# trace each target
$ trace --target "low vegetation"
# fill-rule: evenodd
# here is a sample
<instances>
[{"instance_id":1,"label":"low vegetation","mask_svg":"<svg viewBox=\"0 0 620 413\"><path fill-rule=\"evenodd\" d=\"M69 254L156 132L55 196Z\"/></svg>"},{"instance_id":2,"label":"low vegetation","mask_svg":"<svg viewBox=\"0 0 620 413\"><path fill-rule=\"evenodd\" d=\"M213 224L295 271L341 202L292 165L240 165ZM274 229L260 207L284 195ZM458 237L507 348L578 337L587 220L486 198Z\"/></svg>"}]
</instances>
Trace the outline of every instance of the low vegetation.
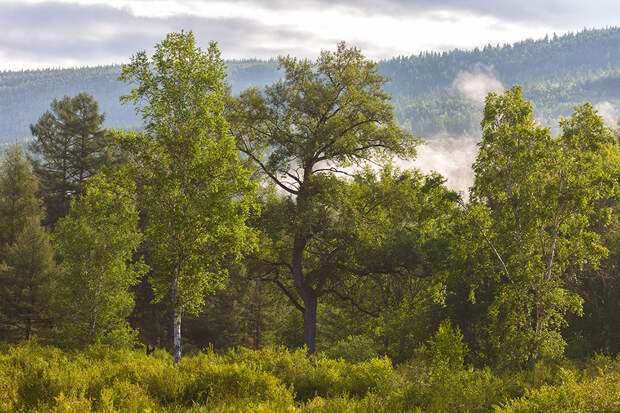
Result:
<instances>
[{"instance_id":1,"label":"low vegetation","mask_svg":"<svg viewBox=\"0 0 620 413\"><path fill-rule=\"evenodd\" d=\"M620 409L620 360L599 355L579 367L568 363L538 364L530 371L519 374L503 374L484 369L450 365L438 367L425 357L394 367L388 358L373 358L365 361L348 362L318 354L308 358L303 350L290 351L282 347L272 347L257 351L240 348L219 354L210 350L186 357L179 366L174 367L172 355L159 349L148 355L143 351L112 350L104 346L93 346L81 352L64 352L54 347L28 343L16 346L5 346L0 357L0 411L57 412L382 412L611 412Z\"/></svg>"}]
</instances>

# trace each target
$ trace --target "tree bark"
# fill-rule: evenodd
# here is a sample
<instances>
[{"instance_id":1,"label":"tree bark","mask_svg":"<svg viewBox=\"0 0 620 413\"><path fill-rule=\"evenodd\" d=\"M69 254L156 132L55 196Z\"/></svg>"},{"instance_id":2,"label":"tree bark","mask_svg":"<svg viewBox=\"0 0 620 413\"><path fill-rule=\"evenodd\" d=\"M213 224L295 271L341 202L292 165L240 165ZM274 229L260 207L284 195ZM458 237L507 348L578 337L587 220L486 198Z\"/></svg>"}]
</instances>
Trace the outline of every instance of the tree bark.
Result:
<instances>
[{"instance_id":1,"label":"tree bark","mask_svg":"<svg viewBox=\"0 0 620 413\"><path fill-rule=\"evenodd\" d=\"M303 274L303 254L307 241L303 235L297 234L294 241L292 261L292 269L294 282L295 286L303 301L304 305L304 342L307 348L308 355L315 353L316 324L317 304L317 293L306 281Z\"/></svg>"},{"instance_id":2,"label":"tree bark","mask_svg":"<svg viewBox=\"0 0 620 413\"><path fill-rule=\"evenodd\" d=\"M179 304L178 291L178 277L175 276L172 283L171 291L171 295L173 306L173 347L174 367L181 361L182 354L181 345L181 333L182 309Z\"/></svg>"},{"instance_id":3,"label":"tree bark","mask_svg":"<svg viewBox=\"0 0 620 413\"><path fill-rule=\"evenodd\" d=\"M304 341L307 347L307 354L309 355L315 353L316 326L317 304L317 297L314 291L311 295L304 299Z\"/></svg>"},{"instance_id":4,"label":"tree bark","mask_svg":"<svg viewBox=\"0 0 620 413\"><path fill-rule=\"evenodd\" d=\"M174 331L173 344L174 362L175 367L181 360L182 353L181 348L181 329L182 311L175 308L174 323L173 329Z\"/></svg>"}]
</instances>

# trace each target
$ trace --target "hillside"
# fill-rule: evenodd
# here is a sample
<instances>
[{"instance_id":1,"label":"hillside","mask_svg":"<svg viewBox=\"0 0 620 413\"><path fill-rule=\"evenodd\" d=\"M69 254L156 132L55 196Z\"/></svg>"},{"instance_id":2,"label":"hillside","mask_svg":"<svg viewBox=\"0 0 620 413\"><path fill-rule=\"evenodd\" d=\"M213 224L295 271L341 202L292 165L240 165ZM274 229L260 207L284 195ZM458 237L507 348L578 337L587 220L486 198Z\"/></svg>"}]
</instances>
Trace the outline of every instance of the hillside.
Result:
<instances>
[{"instance_id":1,"label":"hillside","mask_svg":"<svg viewBox=\"0 0 620 413\"><path fill-rule=\"evenodd\" d=\"M387 89L392 94L398 120L415 134L428 138L436 136L474 136L478 134L483 97L489 91L498 91L518 83L523 85L525 97L534 103L537 115L543 124L556 125L558 117L569 115L573 106L588 101L596 105L611 123L620 115L620 26L597 30L585 30L579 33L536 40L527 40L510 45L492 46L466 51L461 50L439 53L433 52L407 57L397 57L379 62L380 72L392 79ZM106 125L116 127L137 127L140 123L131 108L119 106L118 97L128 91L128 86L116 80L121 66L104 66L91 68L57 69L0 73L0 142L23 140L30 135L28 125L35 122L48 107L53 98L85 91L93 95L99 101L101 110L107 113ZM261 86L279 78L276 61L245 60L228 62L229 81L235 93L250 86Z\"/></svg>"}]
</instances>

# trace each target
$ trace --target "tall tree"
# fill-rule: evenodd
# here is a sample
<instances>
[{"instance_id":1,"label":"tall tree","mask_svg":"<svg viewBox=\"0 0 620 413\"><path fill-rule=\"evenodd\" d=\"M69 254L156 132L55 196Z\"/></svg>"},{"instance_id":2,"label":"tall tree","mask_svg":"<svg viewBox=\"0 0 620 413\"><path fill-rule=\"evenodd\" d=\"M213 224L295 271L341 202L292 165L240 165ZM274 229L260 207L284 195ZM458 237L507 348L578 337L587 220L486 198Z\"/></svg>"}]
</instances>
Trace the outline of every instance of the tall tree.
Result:
<instances>
[{"instance_id":1,"label":"tall tree","mask_svg":"<svg viewBox=\"0 0 620 413\"><path fill-rule=\"evenodd\" d=\"M0 170L0 328L6 338L14 339L21 338L29 339L38 332L39 328L49 323L50 297L52 277L54 270L53 255L49 240L49 236L41 224L43 213L41 202L36 198L37 181L23 152L18 146L7 149Z\"/></svg>"},{"instance_id":2,"label":"tall tree","mask_svg":"<svg viewBox=\"0 0 620 413\"><path fill-rule=\"evenodd\" d=\"M15 242L18 234L25 226L27 221L32 217L41 216L41 202L37 199L36 194L38 183L27 160L21 148L14 146L6 149L0 168L0 246L9 245Z\"/></svg>"},{"instance_id":3,"label":"tall tree","mask_svg":"<svg viewBox=\"0 0 620 413\"><path fill-rule=\"evenodd\" d=\"M196 46L193 33L171 33L155 47L155 52L150 61L145 52L138 52L122 70L121 80L138 83L129 95L122 97L123 102L134 102L145 123L145 132L120 134L118 139L129 155L133 173L140 186L141 207L146 215L146 236L150 246L154 275L151 282L158 299L169 296L173 311L173 343L175 364L181 360L181 323L184 312L197 314L204 303L205 295L218 288L227 274L226 263L229 259L238 259L253 243L253 233L245 223L255 200L255 184L250 181L250 175L240 160L224 114L224 101L226 89L224 64L215 43L211 43L206 53Z\"/></svg>"},{"instance_id":4,"label":"tall tree","mask_svg":"<svg viewBox=\"0 0 620 413\"><path fill-rule=\"evenodd\" d=\"M59 329L62 335L61 341L69 345L81 345L99 342L120 346L131 344L133 340L133 333L125 320L133 308L133 299L130 289L144 272L144 266L139 262L132 265L131 260L143 236L137 231L138 215L134 198L135 188L128 180L112 179L99 174L87 181L85 193L79 200L74 200L68 215L59 220L54 231L54 240L62 272L58 295L62 312Z\"/></svg>"},{"instance_id":5,"label":"tall tree","mask_svg":"<svg viewBox=\"0 0 620 413\"><path fill-rule=\"evenodd\" d=\"M284 248L288 248L287 271L303 304L298 306L304 312L304 340L310 353L315 351L317 303L324 282L331 275L327 268L310 270L308 245L329 223L330 206L326 203L340 183L333 174L348 174L347 168L380 157L386 158L395 155L406 157L413 156L418 141L395 124L389 96L382 90L387 80L378 74L376 64L364 58L360 51L340 43L335 52L323 51L315 62L288 57L280 58L280 68L284 70L285 78L263 90L248 89L230 103L230 120L238 147L289 199L283 211L286 215L280 219L290 222Z\"/></svg>"},{"instance_id":6,"label":"tall tree","mask_svg":"<svg viewBox=\"0 0 620 413\"><path fill-rule=\"evenodd\" d=\"M582 298L566 288L566 279L579 273L578 269L586 263L596 264L607 252L592 229L592 225L610 215L609 208L596 208L596 200L617 196L618 149L611 132L588 104L578 107L572 117L561 122L562 134L552 139L549 130L535 125L530 103L524 100L520 88L516 86L502 95L491 94L487 97L482 124L483 135L477 160L474 165L475 181L470 196L486 230L481 232L497 266L491 267L492 277L499 281L489 311L492 319L491 337L502 361L508 365L516 365L562 354L565 343L560 333L569 312L581 312Z\"/></svg>"},{"instance_id":7,"label":"tall tree","mask_svg":"<svg viewBox=\"0 0 620 413\"><path fill-rule=\"evenodd\" d=\"M41 217L29 217L17 236L15 242L4 248L3 261L0 265L0 299L2 303L0 309L7 327L17 333L13 338L30 339L36 336L41 337L48 337L54 317L53 299L56 270L53 253L48 232L41 224Z\"/></svg>"},{"instance_id":8,"label":"tall tree","mask_svg":"<svg viewBox=\"0 0 620 413\"><path fill-rule=\"evenodd\" d=\"M48 220L52 225L60 217L64 216L68 210L70 202L75 196L86 179L100 171L108 156L108 142L107 133L102 127L106 114L100 114L98 104L91 95L83 92L73 97L66 96L59 100L54 98L50 109L42 115L36 124L29 125L34 139L28 147L36 156L35 169L41 181L44 198L48 211Z\"/></svg>"}]
</instances>

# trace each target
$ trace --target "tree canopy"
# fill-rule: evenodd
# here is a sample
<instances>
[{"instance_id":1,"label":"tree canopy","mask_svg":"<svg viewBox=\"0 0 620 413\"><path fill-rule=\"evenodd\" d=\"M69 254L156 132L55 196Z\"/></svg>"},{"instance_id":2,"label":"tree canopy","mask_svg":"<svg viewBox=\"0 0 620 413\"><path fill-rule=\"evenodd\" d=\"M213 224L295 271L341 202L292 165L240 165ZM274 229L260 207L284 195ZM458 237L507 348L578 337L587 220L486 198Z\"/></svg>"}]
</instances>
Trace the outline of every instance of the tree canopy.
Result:
<instances>
[{"instance_id":1,"label":"tree canopy","mask_svg":"<svg viewBox=\"0 0 620 413\"><path fill-rule=\"evenodd\" d=\"M395 124L390 98L383 90L386 79L378 73L376 64L366 59L359 50L340 43L335 52L323 51L315 62L289 57L280 58L280 65L285 74L285 79L266 87L264 91L249 89L230 101L229 118L238 149L247 156L267 178L290 198L280 220L288 223L286 244L281 246L289 250L289 256L286 260L297 293L303 303L304 323L304 339L310 353L315 351L317 299L323 294L322 287L334 269L327 267L312 268L309 247L313 240L329 229L332 213L339 207L336 195L342 182L335 175L350 175L347 169L375 159L387 160L394 156L413 157L418 140Z\"/></svg>"},{"instance_id":2,"label":"tree canopy","mask_svg":"<svg viewBox=\"0 0 620 413\"><path fill-rule=\"evenodd\" d=\"M181 320L184 312L196 314L203 307L205 296L220 287L227 273L226 261L239 259L253 244L253 232L245 222L254 204L255 184L250 181L250 174L239 158L224 115L224 99L226 90L224 66L215 42L205 52L196 46L193 33L172 33L156 46L154 55L149 59L144 51L137 53L123 69L120 78L135 85L130 94L122 97L123 102L133 103L146 124L144 132L117 133L120 145L128 152L131 173L138 185L141 207L146 216L145 234L152 249L150 260L153 268L152 283L157 299L170 298L174 315L174 347L175 363L181 360Z\"/></svg>"}]
</instances>

